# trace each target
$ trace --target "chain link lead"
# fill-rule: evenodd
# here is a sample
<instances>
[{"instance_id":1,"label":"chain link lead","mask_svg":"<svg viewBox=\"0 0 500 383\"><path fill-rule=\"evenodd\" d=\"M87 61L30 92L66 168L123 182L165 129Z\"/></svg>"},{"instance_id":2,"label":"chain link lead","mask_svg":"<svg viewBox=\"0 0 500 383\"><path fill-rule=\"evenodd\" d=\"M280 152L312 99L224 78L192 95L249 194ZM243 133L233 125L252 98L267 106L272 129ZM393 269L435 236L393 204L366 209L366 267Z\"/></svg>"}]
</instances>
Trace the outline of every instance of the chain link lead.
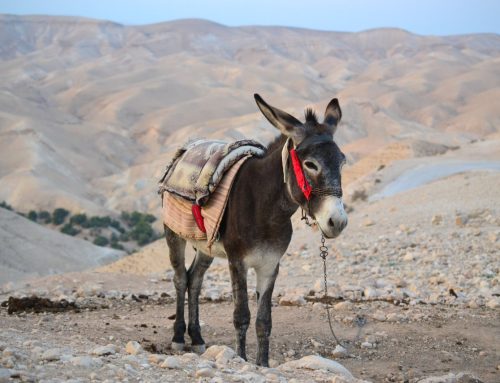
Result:
<instances>
[{"instance_id":1,"label":"chain link lead","mask_svg":"<svg viewBox=\"0 0 500 383\"><path fill-rule=\"evenodd\" d=\"M321 246L319 247L320 253L319 254L323 261L324 285L324 294L323 299L325 303L325 307L326 309L329 326L331 333L337 344L343 346L341 347L347 348L340 341L337 337L333 329L330 311L330 306L328 297L328 293L327 272L326 259L328 255L328 248L325 243L325 238L323 234L321 234Z\"/></svg>"}]
</instances>

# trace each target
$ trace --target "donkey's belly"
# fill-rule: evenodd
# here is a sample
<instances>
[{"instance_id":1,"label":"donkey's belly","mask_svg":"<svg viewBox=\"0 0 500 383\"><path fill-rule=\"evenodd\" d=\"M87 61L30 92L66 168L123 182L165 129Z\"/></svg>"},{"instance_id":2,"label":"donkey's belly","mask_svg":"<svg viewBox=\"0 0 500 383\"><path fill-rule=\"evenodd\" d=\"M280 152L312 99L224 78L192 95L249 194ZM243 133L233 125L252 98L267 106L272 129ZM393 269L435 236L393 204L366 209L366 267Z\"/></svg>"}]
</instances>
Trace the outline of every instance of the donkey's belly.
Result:
<instances>
[{"instance_id":1,"label":"donkey's belly","mask_svg":"<svg viewBox=\"0 0 500 383\"><path fill-rule=\"evenodd\" d=\"M210 248L208 248L206 240L200 240L200 241L188 239L187 242L199 251L209 256L223 258L228 258L223 244L221 241L214 242Z\"/></svg>"}]
</instances>

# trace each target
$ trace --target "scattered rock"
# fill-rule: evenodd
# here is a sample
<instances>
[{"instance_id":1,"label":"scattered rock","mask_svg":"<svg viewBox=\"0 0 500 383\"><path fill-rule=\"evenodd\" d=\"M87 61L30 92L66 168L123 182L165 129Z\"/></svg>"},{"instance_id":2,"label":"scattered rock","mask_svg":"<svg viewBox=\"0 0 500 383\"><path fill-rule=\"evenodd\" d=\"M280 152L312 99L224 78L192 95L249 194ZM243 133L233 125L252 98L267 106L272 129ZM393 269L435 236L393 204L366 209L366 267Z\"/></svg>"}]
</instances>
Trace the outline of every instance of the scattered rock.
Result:
<instances>
[{"instance_id":1,"label":"scattered rock","mask_svg":"<svg viewBox=\"0 0 500 383\"><path fill-rule=\"evenodd\" d=\"M367 287L363 292L365 298L376 298L380 296L380 293L375 289L371 287Z\"/></svg>"},{"instance_id":2,"label":"scattered rock","mask_svg":"<svg viewBox=\"0 0 500 383\"><path fill-rule=\"evenodd\" d=\"M62 354L62 350L57 348L51 348L53 349L49 349L42 353L40 359L46 361L56 361L61 359Z\"/></svg>"},{"instance_id":3,"label":"scattered rock","mask_svg":"<svg viewBox=\"0 0 500 383\"><path fill-rule=\"evenodd\" d=\"M455 217L455 224L459 227L464 227L468 220L467 217L461 214L457 213Z\"/></svg>"},{"instance_id":4,"label":"scattered rock","mask_svg":"<svg viewBox=\"0 0 500 383\"><path fill-rule=\"evenodd\" d=\"M377 310L372 314L372 318L378 321L385 321L387 318L386 314L383 312L379 310Z\"/></svg>"},{"instance_id":5,"label":"scattered rock","mask_svg":"<svg viewBox=\"0 0 500 383\"><path fill-rule=\"evenodd\" d=\"M315 340L316 339L311 339L311 344L312 344L314 348L323 348L324 346L324 344ZM293 356L292 354L291 356Z\"/></svg>"},{"instance_id":6,"label":"scattered rock","mask_svg":"<svg viewBox=\"0 0 500 383\"><path fill-rule=\"evenodd\" d=\"M204 368L198 369L195 374L196 377L213 377L215 374L214 370L212 368L208 368L206 367Z\"/></svg>"},{"instance_id":7,"label":"scattered rock","mask_svg":"<svg viewBox=\"0 0 500 383\"><path fill-rule=\"evenodd\" d=\"M305 299L302 295L285 295L279 300L279 304L283 306L302 306L306 304L307 303Z\"/></svg>"},{"instance_id":8,"label":"scattered rock","mask_svg":"<svg viewBox=\"0 0 500 383\"><path fill-rule=\"evenodd\" d=\"M442 223L443 219L441 215L437 214L432 217L431 222L434 225L440 225Z\"/></svg>"},{"instance_id":9,"label":"scattered rock","mask_svg":"<svg viewBox=\"0 0 500 383\"><path fill-rule=\"evenodd\" d=\"M342 346L341 345L337 345L333 351L332 354L333 357L338 358L342 358L347 356L348 354L347 350Z\"/></svg>"},{"instance_id":10,"label":"scattered rock","mask_svg":"<svg viewBox=\"0 0 500 383\"><path fill-rule=\"evenodd\" d=\"M352 302L348 301L344 301L336 303L333 307L334 310L349 310L352 308L353 304Z\"/></svg>"},{"instance_id":11,"label":"scattered rock","mask_svg":"<svg viewBox=\"0 0 500 383\"><path fill-rule=\"evenodd\" d=\"M178 358L174 356L170 356L166 358L160 366L161 368L176 369L180 369L181 367L182 366L180 361L179 358Z\"/></svg>"},{"instance_id":12,"label":"scattered rock","mask_svg":"<svg viewBox=\"0 0 500 383\"><path fill-rule=\"evenodd\" d=\"M397 313L389 313L388 315L387 313L386 320L389 322L397 322L399 319L399 317Z\"/></svg>"},{"instance_id":13,"label":"scattered rock","mask_svg":"<svg viewBox=\"0 0 500 383\"><path fill-rule=\"evenodd\" d=\"M102 360L98 358L94 358L87 356L78 356L70 359L70 363L75 366L80 367L89 368L100 367L102 364Z\"/></svg>"},{"instance_id":14,"label":"scattered rock","mask_svg":"<svg viewBox=\"0 0 500 383\"><path fill-rule=\"evenodd\" d=\"M91 353L91 354L99 356L103 356L115 354L116 352L116 348L114 345L110 344L109 344L105 346L99 346L93 349Z\"/></svg>"},{"instance_id":15,"label":"scattered rock","mask_svg":"<svg viewBox=\"0 0 500 383\"><path fill-rule=\"evenodd\" d=\"M310 355L302 358L298 360L287 362L279 366L279 370L285 371L291 369L298 369L321 370L325 370L331 372L336 373L348 378L353 378L353 375L343 366L338 362L315 355Z\"/></svg>"},{"instance_id":16,"label":"scattered rock","mask_svg":"<svg viewBox=\"0 0 500 383\"><path fill-rule=\"evenodd\" d=\"M137 355L138 353L142 351L142 346L136 341L129 341L126 345L125 351L129 354L133 355Z\"/></svg>"},{"instance_id":17,"label":"scattered rock","mask_svg":"<svg viewBox=\"0 0 500 383\"><path fill-rule=\"evenodd\" d=\"M486 303L486 306L491 309L495 309L500 307L500 299L498 298L494 298L490 300Z\"/></svg>"},{"instance_id":18,"label":"scattered rock","mask_svg":"<svg viewBox=\"0 0 500 383\"><path fill-rule=\"evenodd\" d=\"M462 373L456 374L450 373L443 376L439 376L429 377L419 380L419 383L484 383L480 379L474 376L467 373Z\"/></svg>"},{"instance_id":19,"label":"scattered rock","mask_svg":"<svg viewBox=\"0 0 500 383\"><path fill-rule=\"evenodd\" d=\"M362 222L362 225L366 227L372 226L376 223L371 219L368 218L366 219Z\"/></svg>"}]
</instances>

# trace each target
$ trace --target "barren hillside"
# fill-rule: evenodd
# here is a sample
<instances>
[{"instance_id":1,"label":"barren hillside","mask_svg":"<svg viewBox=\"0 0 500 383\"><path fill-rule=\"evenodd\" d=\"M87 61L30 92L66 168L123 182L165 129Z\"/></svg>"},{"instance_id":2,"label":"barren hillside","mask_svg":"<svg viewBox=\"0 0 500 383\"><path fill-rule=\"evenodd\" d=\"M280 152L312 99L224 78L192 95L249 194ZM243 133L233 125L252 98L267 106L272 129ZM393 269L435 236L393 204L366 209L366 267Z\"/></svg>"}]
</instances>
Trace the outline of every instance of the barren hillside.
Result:
<instances>
[{"instance_id":1,"label":"barren hillside","mask_svg":"<svg viewBox=\"0 0 500 383\"><path fill-rule=\"evenodd\" d=\"M499 133L500 111L492 101L500 96L500 36L492 34L439 37L425 37L394 29L383 29L354 33L343 33L272 27L228 27L201 20L186 20L143 26L125 26L105 21L59 17L2 15L0 22L0 198L19 209L64 207L74 211L98 212L131 209L155 211L159 202L155 193L157 180L173 149L189 137L200 136L234 139L249 137L268 142L276 133L257 111L252 98L253 93L259 92L271 103L301 116L304 105L318 106L320 114L331 97L339 97L345 117L337 138L353 163L396 142L430 142L454 146Z\"/></svg>"}]
</instances>

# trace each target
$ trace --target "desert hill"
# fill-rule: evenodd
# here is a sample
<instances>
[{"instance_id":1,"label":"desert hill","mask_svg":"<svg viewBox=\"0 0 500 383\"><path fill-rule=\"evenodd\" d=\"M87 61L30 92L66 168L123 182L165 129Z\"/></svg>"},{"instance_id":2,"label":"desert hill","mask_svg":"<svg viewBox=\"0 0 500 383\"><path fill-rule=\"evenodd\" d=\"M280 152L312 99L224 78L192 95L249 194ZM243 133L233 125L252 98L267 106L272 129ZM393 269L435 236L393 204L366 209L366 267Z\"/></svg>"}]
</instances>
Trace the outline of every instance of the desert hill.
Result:
<instances>
[{"instance_id":1,"label":"desert hill","mask_svg":"<svg viewBox=\"0 0 500 383\"><path fill-rule=\"evenodd\" d=\"M65 235L37 224L9 210L0 208L0 236L1 240L0 259L0 284L10 281L18 281L23 279L85 269L109 263L123 256L125 252L103 247L96 246L85 240Z\"/></svg>"},{"instance_id":2,"label":"desert hill","mask_svg":"<svg viewBox=\"0 0 500 383\"><path fill-rule=\"evenodd\" d=\"M186 139L196 136L215 137L230 140L249 137L267 142L277 133L258 112L251 95L261 93L269 102L300 116L305 105L316 106L320 114L331 97L339 97L344 113L344 120L337 137L351 163L401 141L410 146L415 142L455 146L498 134L500 113L492 101L500 96L500 35L486 34L440 37L415 35L399 29L380 29L354 33L329 32L279 27L228 27L203 20L185 20L142 26L126 26L105 21L66 17L1 15L0 23L0 199L19 209L66 207L74 212L109 213L123 209L155 212L160 202L156 194L156 182L173 150Z\"/></svg>"}]
</instances>

